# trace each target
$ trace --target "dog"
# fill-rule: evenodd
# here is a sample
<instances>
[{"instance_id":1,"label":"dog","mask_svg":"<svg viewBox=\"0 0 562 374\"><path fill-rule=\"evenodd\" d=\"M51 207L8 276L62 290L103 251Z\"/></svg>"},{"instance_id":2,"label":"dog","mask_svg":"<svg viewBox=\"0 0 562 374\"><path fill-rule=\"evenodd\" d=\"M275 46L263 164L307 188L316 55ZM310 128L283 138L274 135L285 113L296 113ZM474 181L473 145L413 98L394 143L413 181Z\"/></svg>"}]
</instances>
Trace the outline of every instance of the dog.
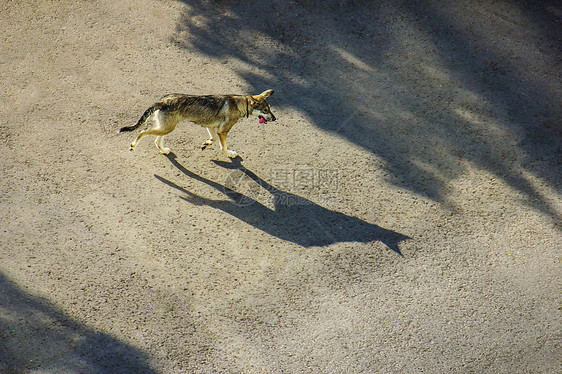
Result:
<instances>
[{"instance_id":1,"label":"dog","mask_svg":"<svg viewBox=\"0 0 562 374\"><path fill-rule=\"evenodd\" d=\"M174 130L176 126L180 123L189 121L207 128L210 138L201 145L201 149L204 149L218 139L221 149L227 157L234 158L238 156L236 151L228 149L226 144L227 134L241 117L257 116L261 125L276 120L267 99L274 91L270 89L256 96L230 95L207 95L201 96L182 94L168 94L145 111L143 115L135 125L121 128L120 133L135 130L146 122L150 117L154 118L155 125L151 128L141 131L137 138L131 143L130 150L134 150L140 140L147 135L156 135L155 143L162 154L168 154L172 151L163 145L164 136Z\"/></svg>"}]
</instances>

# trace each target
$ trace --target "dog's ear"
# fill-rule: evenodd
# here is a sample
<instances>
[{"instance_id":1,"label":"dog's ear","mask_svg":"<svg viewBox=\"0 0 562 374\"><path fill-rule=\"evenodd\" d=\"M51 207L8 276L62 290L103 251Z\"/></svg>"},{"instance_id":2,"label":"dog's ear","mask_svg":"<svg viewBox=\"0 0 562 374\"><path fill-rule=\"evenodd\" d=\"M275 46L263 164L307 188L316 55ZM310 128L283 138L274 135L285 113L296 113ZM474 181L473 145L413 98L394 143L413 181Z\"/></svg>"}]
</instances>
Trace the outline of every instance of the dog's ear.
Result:
<instances>
[{"instance_id":1,"label":"dog's ear","mask_svg":"<svg viewBox=\"0 0 562 374\"><path fill-rule=\"evenodd\" d=\"M274 93L274 90L270 89L265 91L259 95L253 97L259 102L265 100Z\"/></svg>"}]
</instances>

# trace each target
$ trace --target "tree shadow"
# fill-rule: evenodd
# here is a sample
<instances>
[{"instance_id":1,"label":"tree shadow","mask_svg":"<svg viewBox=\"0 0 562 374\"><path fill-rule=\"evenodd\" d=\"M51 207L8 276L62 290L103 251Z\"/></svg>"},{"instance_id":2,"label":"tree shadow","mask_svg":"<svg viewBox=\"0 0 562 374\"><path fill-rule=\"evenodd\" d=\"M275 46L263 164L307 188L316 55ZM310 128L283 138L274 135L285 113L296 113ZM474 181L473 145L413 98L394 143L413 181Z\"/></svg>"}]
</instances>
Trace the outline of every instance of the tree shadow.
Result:
<instances>
[{"instance_id":1,"label":"tree shadow","mask_svg":"<svg viewBox=\"0 0 562 374\"><path fill-rule=\"evenodd\" d=\"M0 373L21 373L34 371L90 373L157 373L151 367L147 354L106 334L94 331L69 317L45 300L30 295L0 273Z\"/></svg>"},{"instance_id":2,"label":"tree shadow","mask_svg":"<svg viewBox=\"0 0 562 374\"><path fill-rule=\"evenodd\" d=\"M207 179L192 172L179 163L175 154L170 153L167 157L175 167L185 175L208 185L227 196L230 200L215 200L199 196L172 182L160 176L154 175L157 179L169 186L182 192L185 196L179 196L184 200L194 204L204 204L225 212L262 231L280 239L297 244L304 247L323 246L341 242L368 242L379 241L398 254L402 255L399 247L399 243L410 238L404 235L367 222L358 218L325 208L303 197L283 191L273 186L242 165L240 156L231 162L214 161L217 165L233 171L227 178L236 184L246 178L254 182L256 186L265 190L273 197L274 209L270 209L248 194L241 193L227 186Z\"/></svg>"},{"instance_id":3,"label":"tree shadow","mask_svg":"<svg viewBox=\"0 0 562 374\"><path fill-rule=\"evenodd\" d=\"M188 50L194 50L225 62L238 60L251 68L233 68L255 90L272 87L276 89L275 105L291 107L305 113L318 127L338 134L372 152L384 160L391 183L451 206L455 204L447 198L448 183L466 172L467 161L480 169L489 171L526 196L529 204L559 222L562 218L552 203L542 195L532 178L537 177L554 190L562 190L562 154L561 97L559 76L526 74L533 64L520 62L528 59L527 54L545 55L551 63L560 66L559 44L560 36L555 13L546 2L515 2L512 6L528 19L529 25L510 24L510 15L502 15L502 8L483 9L469 2L453 2L457 8L446 8L431 0L377 2L362 0L318 0L273 2L209 0L198 4L188 2L173 39L177 45ZM510 46L507 39L521 28L532 26L539 31L527 38L528 45ZM478 28L487 22L495 24L498 33L485 39L478 34ZM474 17L457 17L453 10L464 6Z\"/></svg>"}]
</instances>

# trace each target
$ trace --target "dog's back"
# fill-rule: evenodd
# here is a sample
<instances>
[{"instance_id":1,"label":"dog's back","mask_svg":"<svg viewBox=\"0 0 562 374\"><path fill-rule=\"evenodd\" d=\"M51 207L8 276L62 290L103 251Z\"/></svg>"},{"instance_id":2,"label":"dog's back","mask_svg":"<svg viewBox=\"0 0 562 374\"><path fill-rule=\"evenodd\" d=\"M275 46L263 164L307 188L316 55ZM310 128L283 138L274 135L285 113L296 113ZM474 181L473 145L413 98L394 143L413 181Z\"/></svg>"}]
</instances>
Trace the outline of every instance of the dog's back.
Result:
<instances>
[{"instance_id":1,"label":"dog's back","mask_svg":"<svg viewBox=\"0 0 562 374\"><path fill-rule=\"evenodd\" d=\"M208 95L202 96L178 94L170 94L162 98L159 103L162 104L160 111L162 115L168 118L174 118L177 122L190 121L203 126L212 125L225 119L225 117L231 117L238 112L235 100L232 96L228 96Z\"/></svg>"}]
</instances>

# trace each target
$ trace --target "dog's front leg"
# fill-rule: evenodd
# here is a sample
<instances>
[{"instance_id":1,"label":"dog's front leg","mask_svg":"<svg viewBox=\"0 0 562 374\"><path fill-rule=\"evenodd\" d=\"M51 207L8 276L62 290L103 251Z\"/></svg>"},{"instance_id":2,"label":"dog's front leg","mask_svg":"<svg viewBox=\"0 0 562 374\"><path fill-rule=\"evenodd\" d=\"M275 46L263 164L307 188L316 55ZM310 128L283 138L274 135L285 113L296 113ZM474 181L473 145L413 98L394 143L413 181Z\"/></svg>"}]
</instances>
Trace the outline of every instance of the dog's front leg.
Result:
<instances>
[{"instance_id":1,"label":"dog's front leg","mask_svg":"<svg viewBox=\"0 0 562 374\"><path fill-rule=\"evenodd\" d=\"M209 134L209 139L204 142L201 146L201 147L202 150L206 149L207 146L212 145L214 141L216 141L218 137L216 131L216 130L217 129L208 127L206 128Z\"/></svg>"},{"instance_id":2,"label":"dog's front leg","mask_svg":"<svg viewBox=\"0 0 562 374\"><path fill-rule=\"evenodd\" d=\"M237 152L233 150L228 150L226 145L227 133L225 133L217 132L218 137L219 137L221 149L224 153L226 155L231 158L234 158L238 156Z\"/></svg>"}]
</instances>

